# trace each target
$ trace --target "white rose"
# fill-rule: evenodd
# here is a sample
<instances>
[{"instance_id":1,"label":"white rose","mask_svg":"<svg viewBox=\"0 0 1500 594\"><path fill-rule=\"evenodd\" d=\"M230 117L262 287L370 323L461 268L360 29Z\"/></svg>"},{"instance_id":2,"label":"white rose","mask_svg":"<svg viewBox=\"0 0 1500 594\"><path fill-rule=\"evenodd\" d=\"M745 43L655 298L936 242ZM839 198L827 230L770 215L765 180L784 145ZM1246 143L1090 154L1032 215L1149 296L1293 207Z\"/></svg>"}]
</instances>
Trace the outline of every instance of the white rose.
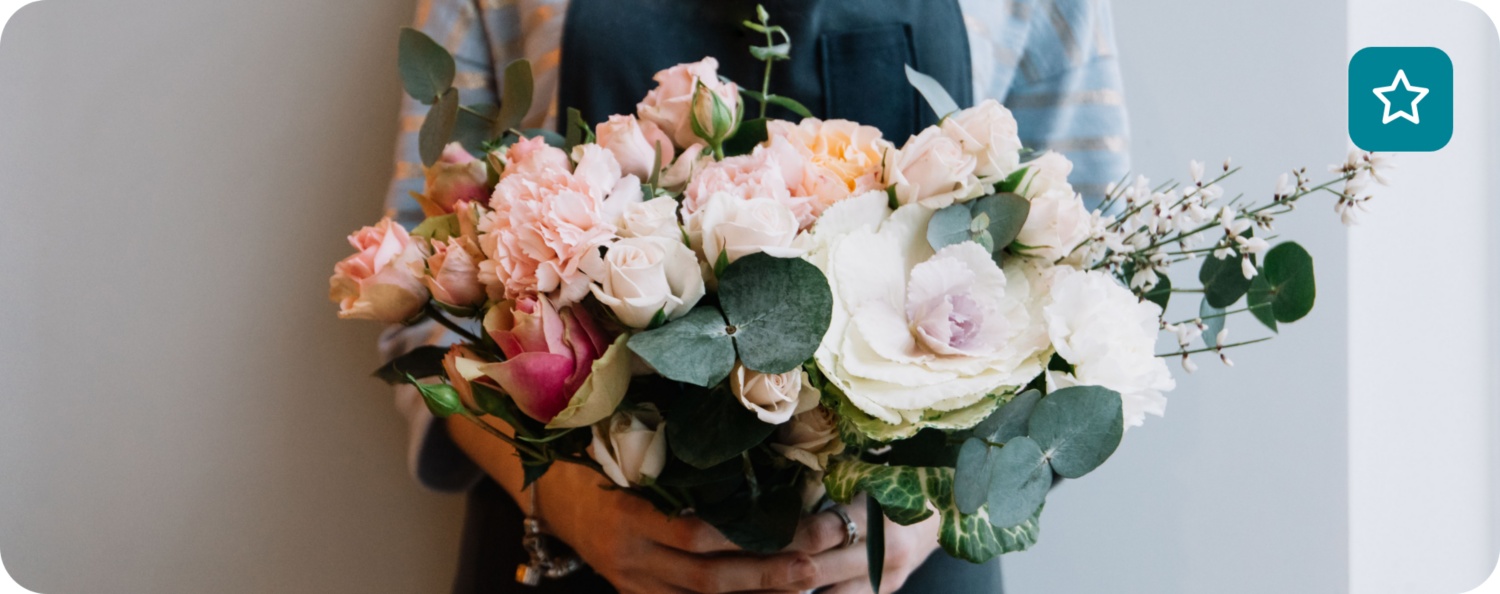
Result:
<instances>
[{"instance_id":1,"label":"white rose","mask_svg":"<svg viewBox=\"0 0 1500 594\"><path fill-rule=\"evenodd\" d=\"M1050 151L1026 164L1027 173L1023 177L1017 192L1021 196L1031 199L1054 191L1061 190L1070 195L1075 193L1068 180L1074 165L1065 157L1058 153Z\"/></svg>"},{"instance_id":2,"label":"white rose","mask_svg":"<svg viewBox=\"0 0 1500 594\"><path fill-rule=\"evenodd\" d=\"M938 127L930 127L908 140L900 150L888 152L885 169L888 184L895 189L898 202L903 205L918 203L932 209L938 209L982 195L984 189L975 174L978 159L965 151L958 141L945 134Z\"/></svg>"},{"instance_id":3,"label":"white rose","mask_svg":"<svg viewBox=\"0 0 1500 594\"><path fill-rule=\"evenodd\" d=\"M1045 193L1031 198L1030 214L1017 237L1017 242L1033 248L1024 250L1022 254L1051 262L1066 258L1074 252L1075 248L1089 238L1092 228L1092 215L1085 206L1081 197L1071 192L1071 188L1055 188Z\"/></svg>"},{"instance_id":4,"label":"white rose","mask_svg":"<svg viewBox=\"0 0 1500 594\"><path fill-rule=\"evenodd\" d=\"M669 197L660 197L640 202L629 204L620 215L617 225L620 237L662 237L682 242L683 234L678 221L677 212L678 204L676 200Z\"/></svg>"},{"instance_id":5,"label":"white rose","mask_svg":"<svg viewBox=\"0 0 1500 594\"><path fill-rule=\"evenodd\" d=\"M639 329L648 327L658 312L664 312L668 319L676 319L686 314L704 296L705 288L696 255L679 240L653 236L622 239L610 245L604 257L603 271L598 272L591 289L595 297L613 312L625 326Z\"/></svg>"},{"instance_id":6,"label":"white rose","mask_svg":"<svg viewBox=\"0 0 1500 594\"><path fill-rule=\"evenodd\" d=\"M810 400L815 405L820 393L811 383L805 371L799 368L783 374L766 374L749 369L738 363L730 377L731 391L747 409L755 413L762 422L777 425L787 422L796 413L800 403Z\"/></svg>"},{"instance_id":7,"label":"white rose","mask_svg":"<svg viewBox=\"0 0 1500 594\"><path fill-rule=\"evenodd\" d=\"M1103 387L1121 393L1126 427L1142 425L1146 414L1163 415L1166 403L1165 393L1176 386L1164 360L1155 356L1161 310L1156 304L1138 298L1103 272L1057 267L1052 270L1052 289L1043 308L1048 333L1058 355L1075 367L1073 377L1057 374L1049 378L1058 388L1073 385L1091 385Z\"/></svg>"},{"instance_id":8,"label":"white rose","mask_svg":"<svg viewBox=\"0 0 1500 594\"><path fill-rule=\"evenodd\" d=\"M987 99L976 106L959 112L945 119L942 128L948 135L958 141L966 152L976 157L975 174L986 183L993 184L1003 179L1019 168L1019 152L1022 147L1018 134L1018 125L1011 112L992 99Z\"/></svg>"},{"instance_id":9,"label":"white rose","mask_svg":"<svg viewBox=\"0 0 1500 594\"><path fill-rule=\"evenodd\" d=\"M795 258L804 254L805 250L797 246L799 223L792 210L773 198L756 198L745 200L723 193L716 193L710 197L704 208L693 216L691 224L695 229L708 265L713 267L718 262L720 253L725 253L730 263L750 254L763 253L780 258Z\"/></svg>"},{"instance_id":10,"label":"white rose","mask_svg":"<svg viewBox=\"0 0 1500 594\"><path fill-rule=\"evenodd\" d=\"M604 473L617 485L623 488L639 485L647 478L655 479L661 473L666 461L665 423L654 405L646 404L636 411L619 411L605 422L592 426L593 439L587 450L591 458L600 464Z\"/></svg>"},{"instance_id":11,"label":"white rose","mask_svg":"<svg viewBox=\"0 0 1500 594\"><path fill-rule=\"evenodd\" d=\"M775 451L788 459L802 464L814 471L823 472L827 467L829 458L844 452L845 446L839 437L835 418L830 410L815 403L811 409L799 412L786 424L779 428L770 447Z\"/></svg>"},{"instance_id":12,"label":"white rose","mask_svg":"<svg viewBox=\"0 0 1500 594\"><path fill-rule=\"evenodd\" d=\"M933 211L918 205L902 206L875 230L867 225L834 237L808 259L825 271L835 302L830 327L814 358L822 371L858 409L890 426L878 433L887 436L906 436L925 426L963 428L979 421L986 410L970 409L993 400L986 397L1024 385L1040 374L1048 345L1033 284L1041 281L1039 272L1019 258L1000 269L986 250L971 242L954 245L934 254L924 234ZM848 207L829 213L854 220L865 219L855 209L883 210L884 206L871 201L847 201Z\"/></svg>"}]
</instances>

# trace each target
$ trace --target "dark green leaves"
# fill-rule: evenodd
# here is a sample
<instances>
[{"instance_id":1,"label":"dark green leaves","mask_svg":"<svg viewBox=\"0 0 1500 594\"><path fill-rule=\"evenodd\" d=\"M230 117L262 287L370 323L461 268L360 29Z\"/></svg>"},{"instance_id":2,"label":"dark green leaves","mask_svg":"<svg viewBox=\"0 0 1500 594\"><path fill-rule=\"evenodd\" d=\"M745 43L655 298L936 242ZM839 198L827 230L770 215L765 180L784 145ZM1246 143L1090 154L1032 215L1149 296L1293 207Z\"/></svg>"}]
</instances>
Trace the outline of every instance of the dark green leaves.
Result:
<instances>
[{"instance_id":1,"label":"dark green leaves","mask_svg":"<svg viewBox=\"0 0 1500 594\"><path fill-rule=\"evenodd\" d=\"M1260 312L1269 304L1269 312L1276 322L1289 323L1302 319L1311 311L1316 299L1316 286L1312 256L1297 243L1287 242L1276 246L1266 254L1263 272L1257 279L1257 287L1251 290L1250 305L1256 312ZM1264 314L1257 313L1258 319Z\"/></svg>"},{"instance_id":2,"label":"dark green leaves","mask_svg":"<svg viewBox=\"0 0 1500 594\"><path fill-rule=\"evenodd\" d=\"M959 111L959 107L939 81L929 76L917 71L907 64L905 70L908 80L924 98L940 119Z\"/></svg>"},{"instance_id":3,"label":"dark green leaves","mask_svg":"<svg viewBox=\"0 0 1500 594\"><path fill-rule=\"evenodd\" d=\"M424 165L431 167L439 160L444 149L453 136L459 111L459 99L457 90L449 88L432 106L419 132L419 152Z\"/></svg>"},{"instance_id":4,"label":"dark green leaves","mask_svg":"<svg viewBox=\"0 0 1500 594\"><path fill-rule=\"evenodd\" d=\"M443 47L424 33L410 28L403 28L400 33L398 67L403 86L410 96L424 104L430 105L451 88L456 74L456 66L452 55Z\"/></svg>"},{"instance_id":5,"label":"dark green leaves","mask_svg":"<svg viewBox=\"0 0 1500 594\"><path fill-rule=\"evenodd\" d=\"M1076 386L1062 389L1051 393L1037 404L1029 423L1030 435L1047 455L1055 472L1065 478L1080 478L1101 465L1117 448L1123 435L1123 416L1121 398L1118 393L1098 386Z\"/></svg>"},{"instance_id":6,"label":"dark green leaves","mask_svg":"<svg viewBox=\"0 0 1500 594\"><path fill-rule=\"evenodd\" d=\"M734 458L767 438L777 426L763 422L726 389L706 390L689 387L666 412L667 442L676 456L696 468L707 469Z\"/></svg>"},{"instance_id":7,"label":"dark green leaves","mask_svg":"<svg viewBox=\"0 0 1500 594\"><path fill-rule=\"evenodd\" d=\"M1156 304L1164 310L1167 308L1171 296L1172 286L1170 278L1162 274L1155 286L1143 295L1146 300Z\"/></svg>"},{"instance_id":8,"label":"dark green leaves","mask_svg":"<svg viewBox=\"0 0 1500 594\"><path fill-rule=\"evenodd\" d=\"M797 115L804 118L810 118L814 116L810 110L802 104L792 98L773 94L769 95L763 95L759 92L747 89L741 89L742 96L754 100L780 106Z\"/></svg>"},{"instance_id":9,"label":"dark green leaves","mask_svg":"<svg viewBox=\"0 0 1500 594\"><path fill-rule=\"evenodd\" d=\"M872 592L881 592L886 548L885 537L884 515L879 501L871 498L867 503L867 515L866 519L867 531L867 564Z\"/></svg>"},{"instance_id":10,"label":"dark green leaves","mask_svg":"<svg viewBox=\"0 0 1500 594\"><path fill-rule=\"evenodd\" d=\"M433 346L421 346L393 359L375 371L373 375L389 384L393 385L406 382L408 375L419 378L445 375L443 359L447 352L448 348Z\"/></svg>"},{"instance_id":11,"label":"dark green leaves","mask_svg":"<svg viewBox=\"0 0 1500 594\"><path fill-rule=\"evenodd\" d=\"M514 60L506 66L503 76L502 101L496 124L498 130L506 130L519 128L532 103L534 90L534 82L530 61L524 60Z\"/></svg>"},{"instance_id":12,"label":"dark green leaves","mask_svg":"<svg viewBox=\"0 0 1500 594\"><path fill-rule=\"evenodd\" d=\"M973 201L951 205L936 212L929 222L927 237L930 246L935 250L966 241L975 241L993 254L1011 244L1019 234L1029 215L1030 202L1023 197L1008 193L988 196Z\"/></svg>"},{"instance_id":13,"label":"dark green leaves","mask_svg":"<svg viewBox=\"0 0 1500 594\"><path fill-rule=\"evenodd\" d=\"M1199 279L1205 290L1205 296L1209 304L1218 308L1226 308L1238 301L1249 289L1251 281L1244 276L1241 264L1241 257L1238 251L1234 251L1228 258L1220 259L1210 254L1204 261L1199 274Z\"/></svg>"},{"instance_id":14,"label":"dark green leaves","mask_svg":"<svg viewBox=\"0 0 1500 594\"><path fill-rule=\"evenodd\" d=\"M657 329L635 334L628 341L629 348L665 377L673 380L706 387L715 385L732 371L735 360L734 345L727 332L727 325L718 309L711 306L701 305L682 317Z\"/></svg>"},{"instance_id":15,"label":"dark green leaves","mask_svg":"<svg viewBox=\"0 0 1500 594\"><path fill-rule=\"evenodd\" d=\"M798 484L792 481L773 482L757 495L747 488L739 488L725 500L701 504L696 509L700 518L712 525L734 544L751 553L768 554L782 550L793 541L801 515L801 500Z\"/></svg>"},{"instance_id":16,"label":"dark green leaves","mask_svg":"<svg viewBox=\"0 0 1500 594\"><path fill-rule=\"evenodd\" d=\"M733 136L726 140L723 144L723 150L726 156L737 156L747 154L753 151L754 147L768 139L767 120L762 118L743 121Z\"/></svg>"},{"instance_id":17,"label":"dark green leaves","mask_svg":"<svg viewBox=\"0 0 1500 594\"><path fill-rule=\"evenodd\" d=\"M1015 438L1027 434L1027 428L1037 402L1041 399L1041 392L1037 390L1028 390L1018 395L989 417L974 428L975 436L997 443L1006 443Z\"/></svg>"},{"instance_id":18,"label":"dark green leaves","mask_svg":"<svg viewBox=\"0 0 1500 594\"><path fill-rule=\"evenodd\" d=\"M988 495L988 509L990 522L997 527L1012 526L1023 522L1037 512L1044 502L1053 480L1053 470L1044 453L1035 441L1029 437L1018 437L1005 444L991 459L991 474Z\"/></svg>"}]
</instances>

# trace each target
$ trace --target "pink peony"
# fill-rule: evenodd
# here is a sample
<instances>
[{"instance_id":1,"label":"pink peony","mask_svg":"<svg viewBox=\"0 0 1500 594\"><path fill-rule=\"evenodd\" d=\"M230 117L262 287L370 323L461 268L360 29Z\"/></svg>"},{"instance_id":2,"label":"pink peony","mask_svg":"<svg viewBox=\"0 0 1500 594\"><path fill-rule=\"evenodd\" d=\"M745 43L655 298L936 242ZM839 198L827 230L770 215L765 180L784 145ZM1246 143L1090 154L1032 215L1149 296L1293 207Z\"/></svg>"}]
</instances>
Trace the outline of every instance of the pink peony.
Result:
<instances>
[{"instance_id":1,"label":"pink peony","mask_svg":"<svg viewBox=\"0 0 1500 594\"><path fill-rule=\"evenodd\" d=\"M426 260L427 274L422 277L422 282L431 292L435 300L451 306L465 307L482 305L486 297L485 287L479 282L476 260L477 250L465 238L455 237L445 242L433 242L431 255Z\"/></svg>"},{"instance_id":2,"label":"pink peony","mask_svg":"<svg viewBox=\"0 0 1500 594\"><path fill-rule=\"evenodd\" d=\"M361 229L349 237L349 242L356 248L357 253L337 263L330 281L330 299L340 305L339 318L367 319L391 323L403 322L415 316L428 301L428 292L418 277L423 255L417 243L413 242L405 229L387 217L374 226Z\"/></svg>"},{"instance_id":3,"label":"pink peony","mask_svg":"<svg viewBox=\"0 0 1500 594\"><path fill-rule=\"evenodd\" d=\"M506 156L507 168L489 204L493 210L483 216L479 225L480 247L486 258L480 265L480 280L486 285L490 297L497 300L549 295L560 305L574 304L588 295L590 282L587 273L603 266L599 248L616 239L616 230L605 214L605 200L639 201L640 182L632 176L622 177L618 163L610 153L597 145L580 146L578 166L570 171L568 157L556 148L538 146L530 140L515 144Z\"/></svg>"},{"instance_id":4,"label":"pink peony","mask_svg":"<svg viewBox=\"0 0 1500 594\"><path fill-rule=\"evenodd\" d=\"M587 311L578 306L558 308L545 298L524 298L511 303L504 303L492 308L484 321L484 327L505 355L505 362L484 364L479 370L513 398L524 413L541 422L549 422L561 412L588 378L595 361L604 355L612 340L597 327Z\"/></svg>"},{"instance_id":5,"label":"pink peony","mask_svg":"<svg viewBox=\"0 0 1500 594\"><path fill-rule=\"evenodd\" d=\"M419 201L426 217L439 216L455 211L459 204L466 202L483 203L490 193L486 185L488 178L488 170L484 162L473 157L458 143L451 143L445 148L439 161L425 170L425 185L424 192Z\"/></svg>"},{"instance_id":6,"label":"pink peony","mask_svg":"<svg viewBox=\"0 0 1500 594\"><path fill-rule=\"evenodd\" d=\"M882 179L884 155L895 148L890 142L884 140L879 129L845 120L823 120L808 118L796 124L779 120L768 121L769 150L781 165L784 172L801 171L786 176L792 195L810 198L814 216L820 216L824 210L838 202L871 191L885 189Z\"/></svg>"},{"instance_id":7,"label":"pink peony","mask_svg":"<svg viewBox=\"0 0 1500 594\"><path fill-rule=\"evenodd\" d=\"M686 148L700 141L692 128L693 97L700 82L711 92L719 96L732 113L738 112L739 104L739 93L736 84L719 81L717 72L718 62L713 58L707 57L698 62L677 65L657 73L653 78L658 84L636 107L641 120L653 123L674 140L678 147Z\"/></svg>"}]
</instances>

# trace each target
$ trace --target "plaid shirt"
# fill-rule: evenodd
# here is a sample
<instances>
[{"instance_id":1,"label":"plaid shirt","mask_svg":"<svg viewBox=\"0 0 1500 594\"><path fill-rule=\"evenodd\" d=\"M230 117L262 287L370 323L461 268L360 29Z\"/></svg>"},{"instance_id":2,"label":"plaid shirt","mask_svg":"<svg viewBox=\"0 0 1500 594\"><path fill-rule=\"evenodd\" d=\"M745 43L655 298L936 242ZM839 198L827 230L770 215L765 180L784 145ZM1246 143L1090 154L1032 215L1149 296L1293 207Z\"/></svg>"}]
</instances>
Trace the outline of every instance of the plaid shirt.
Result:
<instances>
[{"instance_id":1,"label":"plaid shirt","mask_svg":"<svg viewBox=\"0 0 1500 594\"><path fill-rule=\"evenodd\" d=\"M1106 185L1121 178L1129 170L1128 131L1109 0L960 0L970 44L976 100L995 97L1015 114L1023 144L1032 150L1061 152L1076 165L1070 181L1088 199L1102 197ZM497 74L510 60L530 59L537 82L532 111L526 116L525 127L552 128L557 114L556 98L562 29L568 0L419 0L415 25L454 53L457 63L456 85L462 104L498 103ZM479 477L479 472L434 425L419 396L410 386L397 389L397 404L409 420L412 432L410 463L420 483L437 490L465 490ZM407 96L403 101L395 174L386 204L409 229L424 217L409 192L422 190L423 176L416 139L427 108ZM389 358L422 344L452 340L428 327L390 329L381 340L381 351Z\"/></svg>"}]
</instances>

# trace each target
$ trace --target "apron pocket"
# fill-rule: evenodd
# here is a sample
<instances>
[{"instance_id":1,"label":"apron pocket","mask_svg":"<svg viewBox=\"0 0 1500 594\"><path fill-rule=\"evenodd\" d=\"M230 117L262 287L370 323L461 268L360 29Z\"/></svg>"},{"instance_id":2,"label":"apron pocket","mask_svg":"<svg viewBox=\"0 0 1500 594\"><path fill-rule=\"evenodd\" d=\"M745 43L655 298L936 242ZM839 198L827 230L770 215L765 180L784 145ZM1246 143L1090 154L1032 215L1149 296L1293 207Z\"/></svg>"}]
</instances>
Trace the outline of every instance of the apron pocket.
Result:
<instances>
[{"instance_id":1,"label":"apron pocket","mask_svg":"<svg viewBox=\"0 0 1500 594\"><path fill-rule=\"evenodd\" d=\"M824 87L824 113L830 119L848 119L880 129L885 138L899 145L916 132L920 116L918 95L906 78L904 66L909 64L917 67L910 26L904 24L892 24L869 29L824 32L818 39L818 51Z\"/></svg>"}]
</instances>

